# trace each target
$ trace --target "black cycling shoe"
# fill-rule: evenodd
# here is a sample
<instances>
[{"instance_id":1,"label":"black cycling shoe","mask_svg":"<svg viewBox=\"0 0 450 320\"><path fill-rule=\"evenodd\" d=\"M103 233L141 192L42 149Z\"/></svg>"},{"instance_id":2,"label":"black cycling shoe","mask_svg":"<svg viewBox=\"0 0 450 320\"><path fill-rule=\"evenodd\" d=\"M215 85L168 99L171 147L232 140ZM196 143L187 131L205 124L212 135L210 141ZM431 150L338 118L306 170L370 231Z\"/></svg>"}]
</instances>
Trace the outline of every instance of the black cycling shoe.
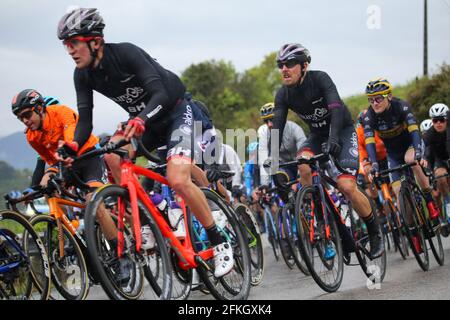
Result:
<instances>
[{"instance_id":1,"label":"black cycling shoe","mask_svg":"<svg viewBox=\"0 0 450 320\"><path fill-rule=\"evenodd\" d=\"M370 257L371 259L375 259L381 256L384 252L385 251L384 246L384 241L383 236L381 230L380 230L375 234L369 234L370 252Z\"/></svg>"}]
</instances>

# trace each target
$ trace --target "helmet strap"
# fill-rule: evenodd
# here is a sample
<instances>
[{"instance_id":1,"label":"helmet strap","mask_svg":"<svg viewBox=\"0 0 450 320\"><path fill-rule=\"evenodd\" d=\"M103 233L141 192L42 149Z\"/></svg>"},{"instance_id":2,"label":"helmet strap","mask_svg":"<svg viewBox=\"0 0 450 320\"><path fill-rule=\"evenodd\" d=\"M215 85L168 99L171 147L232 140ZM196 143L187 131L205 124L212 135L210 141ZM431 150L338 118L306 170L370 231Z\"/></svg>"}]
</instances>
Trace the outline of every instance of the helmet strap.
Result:
<instances>
[{"instance_id":1,"label":"helmet strap","mask_svg":"<svg viewBox=\"0 0 450 320\"><path fill-rule=\"evenodd\" d=\"M39 116L40 120L40 124L38 130L41 130L43 125L44 117L45 108L42 104L39 109L37 106L34 111Z\"/></svg>"},{"instance_id":2,"label":"helmet strap","mask_svg":"<svg viewBox=\"0 0 450 320\"><path fill-rule=\"evenodd\" d=\"M89 69L93 69L95 65L96 60L98 56L99 49L94 49L91 47L91 43L94 41L95 43L96 39L89 41L88 46L90 53L90 54L92 58L91 62L88 67Z\"/></svg>"},{"instance_id":3,"label":"helmet strap","mask_svg":"<svg viewBox=\"0 0 450 320\"><path fill-rule=\"evenodd\" d=\"M301 72L300 78L298 82L298 85L301 85L304 80L304 79L306 75L308 66L307 62L304 62L300 65L301 67L300 73Z\"/></svg>"}]
</instances>

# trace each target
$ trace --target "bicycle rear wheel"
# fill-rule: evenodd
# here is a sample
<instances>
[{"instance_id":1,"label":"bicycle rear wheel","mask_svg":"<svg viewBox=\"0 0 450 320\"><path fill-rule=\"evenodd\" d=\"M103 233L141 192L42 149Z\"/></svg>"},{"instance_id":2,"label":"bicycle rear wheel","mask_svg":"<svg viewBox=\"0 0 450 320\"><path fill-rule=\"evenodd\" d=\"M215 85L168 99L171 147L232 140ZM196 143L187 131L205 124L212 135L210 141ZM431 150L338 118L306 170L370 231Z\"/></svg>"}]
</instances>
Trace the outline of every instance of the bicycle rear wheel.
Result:
<instances>
[{"instance_id":1,"label":"bicycle rear wheel","mask_svg":"<svg viewBox=\"0 0 450 320\"><path fill-rule=\"evenodd\" d=\"M211 293L216 299L227 300L246 300L249 294L251 283L251 267L248 241L243 232L233 209L219 196L212 190L205 188L201 188L209 204L213 203L216 210L220 210L221 215L226 218L226 223L223 228L218 228L221 234L231 245L233 249L234 265L233 269L227 274L219 278L214 277L214 259L205 261L208 267L200 263L197 270L204 283ZM193 243L194 250L198 253L199 249L195 244L194 231L193 229L192 216L189 220L189 230ZM203 242L210 246L209 240Z\"/></svg>"},{"instance_id":2,"label":"bicycle rear wheel","mask_svg":"<svg viewBox=\"0 0 450 320\"><path fill-rule=\"evenodd\" d=\"M64 246L62 257L61 256L58 227L54 217L47 215L36 215L30 220L30 224L39 232L49 255L52 274L52 282L55 290L51 290L50 299L59 300L59 299L76 300L83 300L87 297L90 287L87 267L85 259L81 249L73 235L69 231L66 226L62 225L61 235Z\"/></svg>"},{"instance_id":3,"label":"bicycle rear wheel","mask_svg":"<svg viewBox=\"0 0 450 320\"><path fill-rule=\"evenodd\" d=\"M318 208L314 208L314 203L320 203L320 199L314 187L308 186L301 189L297 194L296 201L297 223L297 228L300 252L311 275L318 285L324 290L328 292L336 292L342 283L343 275L343 249L336 222L329 207L320 205ZM329 224L331 240L327 240L325 236L326 232L323 218L324 214L327 214ZM327 249L334 252L334 256L326 256L325 253ZM321 209L325 207L325 212Z\"/></svg>"},{"instance_id":4,"label":"bicycle rear wheel","mask_svg":"<svg viewBox=\"0 0 450 320\"><path fill-rule=\"evenodd\" d=\"M47 253L41 239L26 219L17 212L6 210L0 211L0 300L47 300L49 296L51 283L50 267Z\"/></svg>"},{"instance_id":5,"label":"bicycle rear wheel","mask_svg":"<svg viewBox=\"0 0 450 320\"><path fill-rule=\"evenodd\" d=\"M413 195L405 182L403 182L399 193L400 203L401 222L405 227L406 235L413 253L420 267L426 272L429 268L429 257L423 229L420 219L418 210L415 199L413 199ZM412 238L415 237L420 245L420 249L415 246Z\"/></svg>"},{"instance_id":6,"label":"bicycle rear wheel","mask_svg":"<svg viewBox=\"0 0 450 320\"><path fill-rule=\"evenodd\" d=\"M242 225L242 229L246 235L248 240L248 244L250 253L251 271L251 285L255 286L260 284L263 278L265 264L264 263L264 254L261 236L259 232L258 225L251 210L246 204L238 203L234 209L238 218Z\"/></svg>"},{"instance_id":7,"label":"bicycle rear wheel","mask_svg":"<svg viewBox=\"0 0 450 320\"><path fill-rule=\"evenodd\" d=\"M151 250L136 252L135 242L131 228L125 224L124 237L124 250L122 258L126 262L130 275L124 280L120 280L118 268L119 261L116 248L111 241L105 238L96 220L97 214L101 213L117 216L119 199L122 203L127 213L131 213L131 206L127 189L114 185L108 185L95 191L86 209L85 218L85 228L89 257L98 276L101 284L107 295L112 299L158 299L165 300L170 299L172 282L170 261L165 241L152 216L144 205L138 199L138 207L140 215L141 225L148 225L154 235L155 245ZM144 273L153 290L143 292L143 281Z\"/></svg>"}]
</instances>

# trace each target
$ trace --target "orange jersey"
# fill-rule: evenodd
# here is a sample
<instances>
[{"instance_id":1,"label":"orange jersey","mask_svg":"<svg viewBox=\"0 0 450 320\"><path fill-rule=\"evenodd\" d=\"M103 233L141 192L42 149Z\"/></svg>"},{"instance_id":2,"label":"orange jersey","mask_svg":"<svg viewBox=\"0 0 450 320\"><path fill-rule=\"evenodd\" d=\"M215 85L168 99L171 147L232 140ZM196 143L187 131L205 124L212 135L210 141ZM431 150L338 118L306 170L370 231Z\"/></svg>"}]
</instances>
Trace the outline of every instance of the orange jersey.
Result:
<instances>
[{"instance_id":1,"label":"orange jersey","mask_svg":"<svg viewBox=\"0 0 450 320\"><path fill-rule=\"evenodd\" d=\"M48 165L52 166L57 162L54 155L58 147L59 139L68 142L73 141L76 126L78 119L77 113L68 107L63 105L53 105L46 107L46 113L40 130L32 131L28 129L26 132L27 139L30 145L37 151L40 156ZM91 134L91 135L85 144L79 150L78 155L79 155L92 148L98 143L98 138Z\"/></svg>"},{"instance_id":2,"label":"orange jersey","mask_svg":"<svg viewBox=\"0 0 450 320\"><path fill-rule=\"evenodd\" d=\"M359 124L356 128L356 131L358 139L358 143L359 153L360 163L364 162L364 160L369 158L367 153L363 127ZM387 155L387 152L384 144L380 137L378 135L376 131L375 134L376 156L377 160L380 160L385 159Z\"/></svg>"}]
</instances>

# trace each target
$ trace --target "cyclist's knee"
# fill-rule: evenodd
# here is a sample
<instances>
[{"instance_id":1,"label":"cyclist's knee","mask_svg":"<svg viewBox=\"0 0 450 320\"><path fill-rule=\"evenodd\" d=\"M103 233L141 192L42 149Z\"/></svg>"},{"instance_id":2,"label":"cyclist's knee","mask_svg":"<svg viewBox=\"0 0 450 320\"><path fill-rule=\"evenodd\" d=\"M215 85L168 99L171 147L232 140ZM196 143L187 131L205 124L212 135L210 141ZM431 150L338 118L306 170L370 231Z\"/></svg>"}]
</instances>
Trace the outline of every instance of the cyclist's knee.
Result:
<instances>
[{"instance_id":1,"label":"cyclist's knee","mask_svg":"<svg viewBox=\"0 0 450 320\"><path fill-rule=\"evenodd\" d=\"M341 179L339 180L338 181L338 189L347 197L351 197L356 191L357 190L355 182L348 179Z\"/></svg>"}]
</instances>

